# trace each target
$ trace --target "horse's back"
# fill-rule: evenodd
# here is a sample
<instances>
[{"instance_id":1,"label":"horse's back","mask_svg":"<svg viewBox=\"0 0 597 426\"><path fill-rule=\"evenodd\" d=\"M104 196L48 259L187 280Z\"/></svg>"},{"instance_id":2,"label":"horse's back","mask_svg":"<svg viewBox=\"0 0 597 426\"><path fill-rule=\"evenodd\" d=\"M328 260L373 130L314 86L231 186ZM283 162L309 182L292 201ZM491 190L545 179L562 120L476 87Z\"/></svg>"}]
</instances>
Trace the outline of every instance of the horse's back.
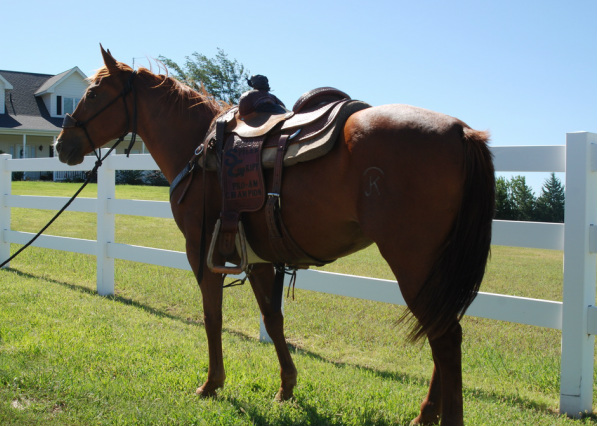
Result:
<instances>
[{"instance_id":1,"label":"horse's back","mask_svg":"<svg viewBox=\"0 0 597 426\"><path fill-rule=\"evenodd\" d=\"M403 104L391 104L366 109L353 114L346 123L345 130L345 138L350 150L365 139L369 142L374 140L380 143L401 144L404 149L408 147L413 149L417 148L427 150L426 155L432 155L431 149L454 149L454 145L462 140L463 129L468 127L465 123L451 116L425 109Z\"/></svg>"}]
</instances>

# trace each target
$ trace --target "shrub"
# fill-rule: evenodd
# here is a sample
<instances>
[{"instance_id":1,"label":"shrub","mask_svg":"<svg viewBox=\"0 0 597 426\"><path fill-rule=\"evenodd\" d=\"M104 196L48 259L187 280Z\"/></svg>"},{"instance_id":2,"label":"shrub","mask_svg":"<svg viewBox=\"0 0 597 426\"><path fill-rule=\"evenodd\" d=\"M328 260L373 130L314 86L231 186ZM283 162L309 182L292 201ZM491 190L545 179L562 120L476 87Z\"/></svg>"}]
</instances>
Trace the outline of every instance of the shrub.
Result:
<instances>
[{"instance_id":1,"label":"shrub","mask_svg":"<svg viewBox=\"0 0 597 426\"><path fill-rule=\"evenodd\" d=\"M158 170L155 170L151 171L147 171L145 175L145 182L147 185L156 186L169 186L169 184L162 172Z\"/></svg>"},{"instance_id":2,"label":"shrub","mask_svg":"<svg viewBox=\"0 0 597 426\"><path fill-rule=\"evenodd\" d=\"M117 170L116 173L116 184L142 185L144 184L143 179L143 171L137 170Z\"/></svg>"}]
</instances>

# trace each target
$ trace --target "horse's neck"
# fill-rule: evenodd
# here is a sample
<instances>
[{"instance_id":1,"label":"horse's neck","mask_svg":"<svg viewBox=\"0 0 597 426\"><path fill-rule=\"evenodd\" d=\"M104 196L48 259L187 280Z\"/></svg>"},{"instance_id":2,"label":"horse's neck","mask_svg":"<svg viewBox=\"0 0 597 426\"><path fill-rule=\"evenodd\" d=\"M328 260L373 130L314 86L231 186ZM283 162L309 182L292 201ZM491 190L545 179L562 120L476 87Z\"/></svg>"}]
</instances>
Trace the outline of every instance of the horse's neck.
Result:
<instances>
[{"instance_id":1,"label":"horse's neck","mask_svg":"<svg viewBox=\"0 0 597 426\"><path fill-rule=\"evenodd\" d=\"M139 101L138 134L143 140L147 148L169 182L173 180L190 159L194 151L204 138L214 115L207 106L198 105L190 109L185 109L178 105L166 105L161 97L154 97L152 101L143 102L140 96Z\"/></svg>"}]
</instances>

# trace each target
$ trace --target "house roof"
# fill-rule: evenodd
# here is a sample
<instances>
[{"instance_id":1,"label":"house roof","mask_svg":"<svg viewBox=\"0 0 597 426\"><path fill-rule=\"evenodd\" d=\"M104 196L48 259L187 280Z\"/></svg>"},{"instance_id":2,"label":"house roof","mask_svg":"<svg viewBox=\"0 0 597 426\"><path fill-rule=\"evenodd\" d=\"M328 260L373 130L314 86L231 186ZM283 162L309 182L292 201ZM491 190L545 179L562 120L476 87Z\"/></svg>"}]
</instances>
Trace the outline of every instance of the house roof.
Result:
<instances>
[{"instance_id":1,"label":"house roof","mask_svg":"<svg viewBox=\"0 0 597 426\"><path fill-rule=\"evenodd\" d=\"M78 72L85 78L84 74L76 67L58 75L31 73L0 70L0 77L11 85L5 92L5 113L0 115L0 128L11 129L17 131L59 131L63 120L62 118L51 117L40 95L44 93L52 92L59 82L73 73Z\"/></svg>"},{"instance_id":2,"label":"house roof","mask_svg":"<svg viewBox=\"0 0 597 426\"><path fill-rule=\"evenodd\" d=\"M64 79L77 72L84 80L86 78L85 74L77 67L71 69L50 78L40 87L39 87L35 93L36 97L42 95L46 93L53 93L56 86Z\"/></svg>"},{"instance_id":3,"label":"house roof","mask_svg":"<svg viewBox=\"0 0 597 426\"><path fill-rule=\"evenodd\" d=\"M0 75L0 82L3 82L6 89L13 89L13 87L5 78Z\"/></svg>"}]
</instances>

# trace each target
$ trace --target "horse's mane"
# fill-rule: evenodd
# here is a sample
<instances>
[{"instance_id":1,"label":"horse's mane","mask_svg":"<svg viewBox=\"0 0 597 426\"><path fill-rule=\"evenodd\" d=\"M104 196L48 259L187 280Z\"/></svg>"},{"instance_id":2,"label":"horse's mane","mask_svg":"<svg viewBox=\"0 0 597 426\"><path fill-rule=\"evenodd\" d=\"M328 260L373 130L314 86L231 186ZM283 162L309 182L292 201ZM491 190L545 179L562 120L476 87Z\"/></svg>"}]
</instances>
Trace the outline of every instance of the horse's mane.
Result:
<instances>
[{"instance_id":1,"label":"horse's mane","mask_svg":"<svg viewBox=\"0 0 597 426\"><path fill-rule=\"evenodd\" d=\"M193 108L201 105L208 109L215 115L219 115L224 110L229 108L229 105L221 103L208 93L202 85L200 90L196 90L168 75L166 69L166 75L160 74L155 74L150 70L146 68L140 68L137 72L140 77L151 80L154 88L165 88L169 98L174 102L179 104L185 108ZM105 66L97 70L94 75L88 78L89 83L97 83L102 78L111 74ZM123 63L117 62L118 68L122 71L132 71L132 68Z\"/></svg>"}]
</instances>

